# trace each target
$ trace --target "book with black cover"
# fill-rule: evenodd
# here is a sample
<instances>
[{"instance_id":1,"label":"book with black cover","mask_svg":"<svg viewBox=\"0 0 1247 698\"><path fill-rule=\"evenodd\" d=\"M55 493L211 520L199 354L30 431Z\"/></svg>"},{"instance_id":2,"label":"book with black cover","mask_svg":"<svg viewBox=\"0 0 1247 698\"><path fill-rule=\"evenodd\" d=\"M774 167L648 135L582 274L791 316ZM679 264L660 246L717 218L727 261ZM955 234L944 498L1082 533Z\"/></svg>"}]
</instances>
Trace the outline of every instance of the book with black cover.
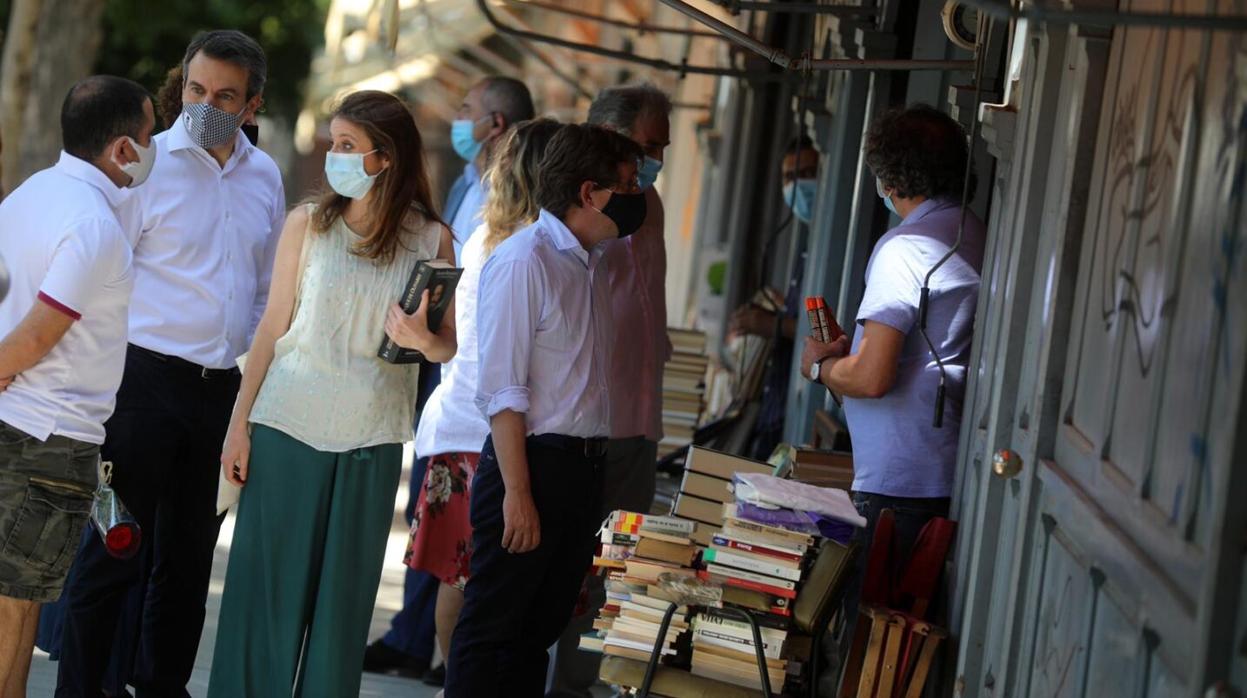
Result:
<instances>
[{"instance_id":1,"label":"book with black cover","mask_svg":"<svg viewBox=\"0 0 1247 698\"><path fill-rule=\"evenodd\" d=\"M405 313L413 313L419 306L422 294L426 289L430 290L429 308L427 314L429 329L434 332L438 330L453 297L454 291L463 270L455 267L445 260L436 259L417 262L399 303ZM417 350L400 347L386 334L378 352L378 357L388 362L396 364L405 364L416 363L424 358L422 353Z\"/></svg>"}]
</instances>

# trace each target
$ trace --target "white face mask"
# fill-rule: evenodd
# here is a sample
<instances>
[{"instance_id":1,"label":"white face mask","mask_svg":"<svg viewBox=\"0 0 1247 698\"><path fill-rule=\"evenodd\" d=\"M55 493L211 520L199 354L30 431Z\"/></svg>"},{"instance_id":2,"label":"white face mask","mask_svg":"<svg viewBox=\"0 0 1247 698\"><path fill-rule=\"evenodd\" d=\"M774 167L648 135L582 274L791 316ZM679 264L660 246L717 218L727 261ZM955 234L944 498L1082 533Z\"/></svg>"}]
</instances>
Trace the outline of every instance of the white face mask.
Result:
<instances>
[{"instance_id":1,"label":"white face mask","mask_svg":"<svg viewBox=\"0 0 1247 698\"><path fill-rule=\"evenodd\" d=\"M327 182L333 190L342 196L353 199L359 199L368 193L378 175L368 175L364 166L364 157L376 150L365 153L337 153L331 152L326 154L325 171Z\"/></svg>"},{"instance_id":2,"label":"white face mask","mask_svg":"<svg viewBox=\"0 0 1247 698\"><path fill-rule=\"evenodd\" d=\"M127 187L132 188L142 185L148 178L156 160L157 151L154 143L146 147L142 146L133 139L127 136L126 139L134 149L140 158L137 162L125 163L120 163L113 161L122 171L132 178Z\"/></svg>"}]
</instances>

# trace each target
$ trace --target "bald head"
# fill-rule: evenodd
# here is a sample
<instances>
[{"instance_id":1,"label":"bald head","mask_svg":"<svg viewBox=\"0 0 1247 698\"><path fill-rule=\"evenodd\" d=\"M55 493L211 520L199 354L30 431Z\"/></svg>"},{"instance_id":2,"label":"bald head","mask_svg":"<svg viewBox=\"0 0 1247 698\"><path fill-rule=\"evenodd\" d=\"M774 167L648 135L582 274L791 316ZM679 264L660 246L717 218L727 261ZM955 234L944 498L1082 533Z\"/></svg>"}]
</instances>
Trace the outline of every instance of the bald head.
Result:
<instances>
[{"instance_id":1,"label":"bald head","mask_svg":"<svg viewBox=\"0 0 1247 698\"><path fill-rule=\"evenodd\" d=\"M482 105L486 111L500 114L505 121L505 126L511 126L519 122L534 118L535 110L530 92L524 83L514 78L498 76L484 78L478 85L482 88L481 97Z\"/></svg>"}]
</instances>

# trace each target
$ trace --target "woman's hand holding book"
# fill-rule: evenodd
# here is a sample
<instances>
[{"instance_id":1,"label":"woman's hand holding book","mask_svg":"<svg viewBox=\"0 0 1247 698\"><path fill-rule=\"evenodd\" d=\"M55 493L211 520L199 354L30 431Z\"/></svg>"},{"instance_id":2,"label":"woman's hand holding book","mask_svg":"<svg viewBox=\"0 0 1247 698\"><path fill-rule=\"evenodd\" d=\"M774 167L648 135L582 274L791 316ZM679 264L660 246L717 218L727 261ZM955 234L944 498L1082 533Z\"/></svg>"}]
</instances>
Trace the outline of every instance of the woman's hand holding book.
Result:
<instances>
[{"instance_id":1,"label":"woman's hand holding book","mask_svg":"<svg viewBox=\"0 0 1247 698\"><path fill-rule=\"evenodd\" d=\"M387 314L385 325L386 334L400 347L416 350L426 354L434 347L437 337L429 328L427 315L429 302L429 293L426 289L421 296L421 301L415 312L410 315L404 312L398 303L394 303Z\"/></svg>"}]
</instances>

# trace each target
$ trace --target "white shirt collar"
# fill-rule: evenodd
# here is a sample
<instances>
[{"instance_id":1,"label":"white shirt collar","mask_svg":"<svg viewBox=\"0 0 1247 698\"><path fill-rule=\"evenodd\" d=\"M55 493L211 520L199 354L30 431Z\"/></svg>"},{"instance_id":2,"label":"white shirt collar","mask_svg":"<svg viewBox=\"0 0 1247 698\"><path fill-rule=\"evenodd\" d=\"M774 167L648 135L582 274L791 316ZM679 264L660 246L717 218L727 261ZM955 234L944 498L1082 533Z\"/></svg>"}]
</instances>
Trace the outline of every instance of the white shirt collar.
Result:
<instances>
[{"instance_id":1,"label":"white shirt collar","mask_svg":"<svg viewBox=\"0 0 1247 698\"><path fill-rule=\"evenodd\" d=\"M562 220L547 210L541 209L538 219L549 233L557 249L561 251L574 250L581 257L587 259L589 255L581 243Z\"/></svg>"},{"instance_id":2,"label":"white shirt collar","mask_svg":"<svg viewBox=\"0 0 1247 698\"><path fill-rule=\"evenodd\" d=\"M62 150L55 167L67 175L85 182L99 189L110 205L114 208L120 204L125 197L123 191L106 175L95 165L70 154Z\"/></svg>"}]
</instances>

